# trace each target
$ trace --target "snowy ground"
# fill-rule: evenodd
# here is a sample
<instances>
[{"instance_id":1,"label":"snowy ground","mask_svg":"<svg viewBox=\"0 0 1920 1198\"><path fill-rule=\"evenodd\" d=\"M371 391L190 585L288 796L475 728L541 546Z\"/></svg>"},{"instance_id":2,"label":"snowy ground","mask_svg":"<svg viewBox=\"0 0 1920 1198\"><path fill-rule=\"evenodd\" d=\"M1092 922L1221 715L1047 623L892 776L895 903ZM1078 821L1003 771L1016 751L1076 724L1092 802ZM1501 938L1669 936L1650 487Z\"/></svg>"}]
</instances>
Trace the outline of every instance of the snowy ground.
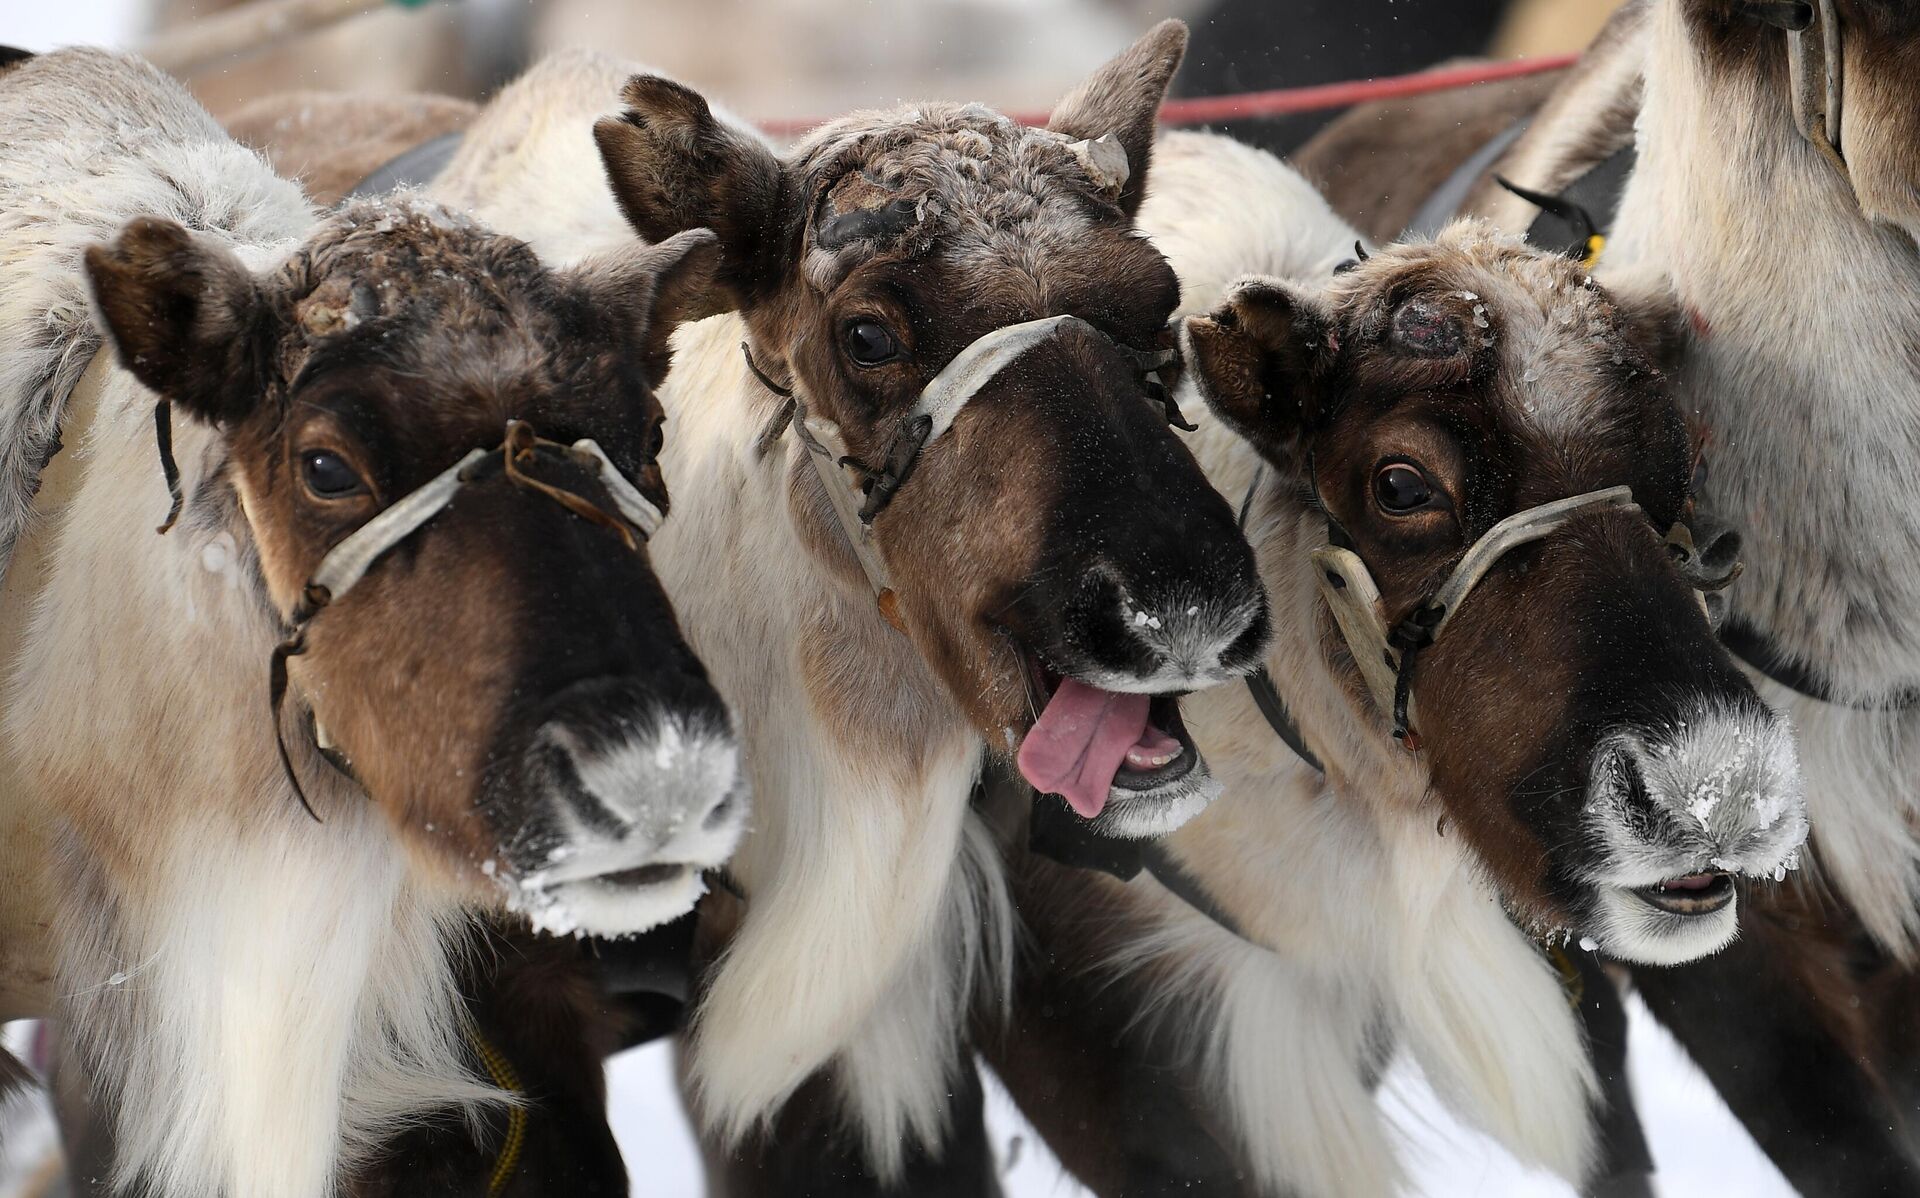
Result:
<instances>
[{"instance_id":1,"label":"snowy ground","mask_svg":"<svg viewBox=\"0 0 1920 1198\"><path fill-rule=\"evenodd\" d=\"M1631 1066L1638 1106L1659 1166L1657 1189L1662 1198L1721 1192L1748 1198L1791 1198L1793 1191L1760 1152L1680 1051L1634 1000ZM1412 1069L1396 1069L1389 1078L1382 1104L1405 1137L1405 1168L1413 1182L1406 1198L1574 1198L1574 1191L1558 1179L1524 1169L1493 1142L1450 1119ZM669 1048L658 1043L614 1058L609 1067L609 1097L615 1129L631 1173L635 1198L697 1198L703 1191L699 1159L673 1085ZM989 1084L989 1120L1008 1198L1088 1198L1088 1193L1068 1178L996 1084ZM16 1109L10 1119L0 1115L0 1198L19 1198L18 1181L54 1147L51 1126L40 1112Z\"/></svg>"},{"instance_id":2,"label":"snowy ground","mask_svg":"<svg viewBox=\"0 0 1920 1198\"><path fill-rule=\"evenodd\" d=\"M1634 999L1631 1066L1639 1110L1660 1169L1656 1190L1664 1198L1712 1193L1754 1198L1791 1198L1794 1191L1765 1158L1683 1054ZM1525 1169L1491 1141L1452 1120L1411 1068L1392 1072L1382 1102L1404 1135L1406 1170L1413 1181L1406 1198L1575 1198L1574 1189L1553 1177ZM672 1088L670 1053L663 1044L624 1053L610 1065L610 1097L615 1113L615 1128L633 1180L635 1198L690 1198L701 1193L699 1163L685 1119ZM989 1084L989 1120L1008 1198L1089 1198L1089 1193L1067 1177L997 1085Z\"/></svg>"}]
</instances>

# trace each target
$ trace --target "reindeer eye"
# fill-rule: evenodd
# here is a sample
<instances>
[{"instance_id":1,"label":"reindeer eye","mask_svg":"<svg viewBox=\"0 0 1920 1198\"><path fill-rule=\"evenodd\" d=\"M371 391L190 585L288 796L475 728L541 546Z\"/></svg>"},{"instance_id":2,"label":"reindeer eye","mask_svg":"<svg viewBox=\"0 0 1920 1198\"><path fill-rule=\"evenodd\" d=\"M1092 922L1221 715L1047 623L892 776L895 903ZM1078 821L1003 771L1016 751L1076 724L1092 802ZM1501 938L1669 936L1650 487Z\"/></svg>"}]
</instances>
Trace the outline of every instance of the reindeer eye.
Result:
<instances>
[{"instance_id":1,"label":"reindeer eye","mask_svg":"<svg viewBox=\"0 0 1920 1198\"><path fill-rule=\"evenodd\" d=\"M326 450L310 450L301 453L302 476L307 489L315 496L324 499L338 499L364 492L366 487L360 478L341 456Z\"/></svg>"},{"instance_id":2,"label":"reindeer eye","mask_svg":"<svg viewBox=\"0 0 1920 1198\"><path fill-rule=\"evenodd\" d=\"M648 447L648 455L650 459L657 460L663 451L665 442L664 425L664 420L658 421L653 425L649 434Z\"/></svg>"},{"instance_id":3,"label":"reindeer eye","mask_svg":"<svg viewBox=\"0 0 1920 1198\"><path fill-rule=\"evenodd\" d=\"M1373 495L1381 509L1391 514L1404 514L1431 506L1434 498L1433 487L1419 469L1406 462L1387 463L1376 472L1373 482Z\"/></svg>"},{"instance_id":4,"label":"reindeer eye","mask_svg":"<svg viewBox=\"0 0 1920 1198\"><path fill-rule=\"evenodd\" d=\"M843 340L847 354L855 364L865 367L881 365L899 356L899 345L889 330L875 320L858 319L848 323L844 331Z\"/></svg>"}]
</instances>

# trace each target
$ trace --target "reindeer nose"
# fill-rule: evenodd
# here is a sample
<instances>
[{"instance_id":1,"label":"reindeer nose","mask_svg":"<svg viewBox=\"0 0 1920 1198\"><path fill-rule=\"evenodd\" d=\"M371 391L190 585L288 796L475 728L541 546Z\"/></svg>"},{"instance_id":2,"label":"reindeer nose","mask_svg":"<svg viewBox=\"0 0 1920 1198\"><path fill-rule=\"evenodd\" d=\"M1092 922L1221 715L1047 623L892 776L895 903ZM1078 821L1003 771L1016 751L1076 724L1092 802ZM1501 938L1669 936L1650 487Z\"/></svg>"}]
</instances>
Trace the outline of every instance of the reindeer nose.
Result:
<instances>
[{"instance_id":1,"label":"reindeer nose","mask_svg":"<svg viewBox=\"0 0 1920 1198\"><path fill-rule=\"evenodd\" d=\"M555 800L577 822L580 837L663 851L681 836L706 834L724 826L741 809L739 752L723 705L705 680L687 676L663 685L652 679L643 690L624 680L593 681L570 688L536 738L536 752L544 753Z\"/></svg>"},{"instance_id":2,"label":"reindeer nose","mask_svg":"<svg viewBox=\"0 0 1920 1198\"><path fill-rule=\"evenodd\" d=\"M1270 633L1270 615L1264 591L1252 578L1201 588L1180 583L1162 584L1152 578L1128 579L1119 568L1104 563L1089 573L1064 613L1075 634L1076 647L1088 658L1083 667L1107 679L1102 684L1114 689L1185 690L1213 684L1255 668Z\"/></svg>"}]
</instances>

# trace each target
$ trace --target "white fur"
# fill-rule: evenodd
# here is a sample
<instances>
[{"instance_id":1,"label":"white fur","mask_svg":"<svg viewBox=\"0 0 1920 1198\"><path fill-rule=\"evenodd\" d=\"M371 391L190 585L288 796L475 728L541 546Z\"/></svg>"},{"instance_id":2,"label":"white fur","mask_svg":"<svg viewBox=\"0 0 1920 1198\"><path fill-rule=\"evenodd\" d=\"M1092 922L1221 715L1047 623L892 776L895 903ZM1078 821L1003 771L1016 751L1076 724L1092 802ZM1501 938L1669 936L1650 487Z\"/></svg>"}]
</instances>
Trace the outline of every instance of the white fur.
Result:
<instances>
[{"instance_id":1,"label":"white fur","mask_svg":"<svg viewBox=\"0 0 1920 1198\"><path fill-rule=\"evenodd\" d=\"M7 664L3 738L12 782L3 801L48 831L54 858L32 864L49 872L58 950L58 1012L99 1092L117 1097L115 1186L144 1177L158 1192L245 1198L326 1198L337 1172L406 1120L434 1108L467 1108L504 1098L468 1075L460 1057L458 995L444 944L459 913L417 885L378 812L300 755L327 824L308 821L281 775L265 710L264 665L278 631L251 565L251 537L213 476L222 459L211 432L176 418L176 451L190 505L166 538L152 531L168 504L153 443L153 397L117 367L100 371L94 418L64 431L79 478L66 505L28 535L55 541L37 592L9 588L6 621L30 620L19 655ZM0 546L17 536L35 472L20 451L52 426L102 337L89 308L79 255L136 216L171 217L225 241L254 266L274 262L314 220L299 192L229 140L177 85L132 58L65 51L17 69L0 94L0 366Z\"/></svg>"},{"instance_id":2,"label":"white fur","mask_svg":"<svg viewBox=\"0 0 1920 1198\"><path fill-rule=\"evenodd\" d=\"M753 447L774 402L747 374L738 346L746 335L738 318L726 315L681 328L675 339L675 364L661 395L672 429L662 463L675 505L649 553L693 645L736 710L757 817L731 868L749 895L745 919L714 974L693 1029L687 1067L704 1127L731 1142L758 1125L808 1076L835 1059L865 1086L852 1111L880 1168L897 1168L902 1134L934 1144L954 1049L954 1018L989 961L1005 960L1005 899L976 895L981 869L958 870L968 801L983 745L908 642L878 620L866 583L849 561L823 562L807 548L797 521L831 519L797 439L789 437L763 457ZM595 116L615 108L623 81L641 68L596 55L572 53L544 61L489 106L434 191L562 263L624 243L634 235L613 204L590 132ZM873 725L855 745L808 696L808 657L831 661L862 693ZM900 745L901 724L927 730L911 746ZM964 927L980 936L977 952L955 937ZM975 929L968 903L990 914Z\"/></svg>"}]
</instances>

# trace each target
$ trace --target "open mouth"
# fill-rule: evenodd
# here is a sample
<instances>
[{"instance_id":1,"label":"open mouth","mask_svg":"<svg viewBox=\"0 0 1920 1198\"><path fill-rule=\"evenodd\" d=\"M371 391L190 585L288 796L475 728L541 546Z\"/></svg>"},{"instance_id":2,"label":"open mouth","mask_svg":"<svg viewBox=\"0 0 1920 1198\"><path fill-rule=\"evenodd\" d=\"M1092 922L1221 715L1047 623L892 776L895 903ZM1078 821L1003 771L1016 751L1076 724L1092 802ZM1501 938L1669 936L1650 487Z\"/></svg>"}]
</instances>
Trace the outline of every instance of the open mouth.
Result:
<instances>
[{"instance_id":1,"label":"open mouth","mask_svg":"<svg viewBox=\"0 0 1920 1198\"><path fill-rule=\"evenodd\" d=\"M1039 716L1018 747L1017 763L1024 778L1040 792L1060 795L1082 818L1097 818L1115 793L1150 792L1186 777L1199 764L1199 756L1179 712L1179 696L1110 691L1055 672L1029 652L1025 658Z\"/></svg>"},{"instance_id":2,"label":"open mouth","mask_svg":"<svg viewBox=\"0 0 1920 1198\"><path fill-rule=\"evenodd\" d=\"M613 887L635 888L662 884L679 880L688 872L689 865L674 863L654 863L630 869L599 875L589 880L598 884Z\"/></svg>"},{"instance_id":3,"label":"open mouth","mask_svg":"<svg viewBox=\"0 0 1920 1198\"><path fill-rule=\"evenodd\" d=\"M1641 900L1669 914L1688 916L1708 915L1720 911L1733 901L1735 891L1731 876L1724 872L1704 872L1665 880L1652 886L1639 888L1633 891Z\"/></svg>"}]
</instances>

